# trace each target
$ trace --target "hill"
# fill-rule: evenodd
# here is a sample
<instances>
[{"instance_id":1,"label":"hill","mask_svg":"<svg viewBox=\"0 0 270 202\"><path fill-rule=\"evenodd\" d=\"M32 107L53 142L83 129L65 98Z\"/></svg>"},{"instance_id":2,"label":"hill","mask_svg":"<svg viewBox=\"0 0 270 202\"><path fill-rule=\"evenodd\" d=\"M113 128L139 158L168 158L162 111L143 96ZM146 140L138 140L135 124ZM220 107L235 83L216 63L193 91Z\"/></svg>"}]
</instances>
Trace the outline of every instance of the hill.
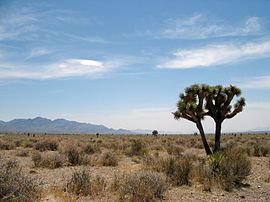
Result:
<instances>
[{"instance_id":1,"label":"hill","mask_svg":"<svg viewBox=\"0 0 270 202\"><path fill-rule=\"evenodd\" d=\"M131 134L132 132L128 130L122 129L117 129L109 128L103 125L97 125L89 123L83 123L61 119L50 120L50 119L39 117L32 119L16 119L6 122L0 120L0 132L5 132L20 133L24 132L35 133L61 134L93 134L97 133L104 134Z\"/></svg>"}]
</instances>

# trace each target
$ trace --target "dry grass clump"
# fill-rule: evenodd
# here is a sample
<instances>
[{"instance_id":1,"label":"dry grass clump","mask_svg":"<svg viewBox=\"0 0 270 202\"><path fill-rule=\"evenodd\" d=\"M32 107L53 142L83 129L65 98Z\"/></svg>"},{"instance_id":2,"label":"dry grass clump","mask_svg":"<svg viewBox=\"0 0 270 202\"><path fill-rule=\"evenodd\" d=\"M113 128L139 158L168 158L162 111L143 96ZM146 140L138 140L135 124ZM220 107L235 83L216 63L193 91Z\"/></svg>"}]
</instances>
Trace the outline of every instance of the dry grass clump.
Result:
<instances>
[{"instance_id":1,"label":"dry grass clump","mask_svg":"<svg viewBox=\"0 0 270 202\"><path fill-rule=\"evenodd\" d=\"M42 142L37 142L35 145L35 149L40 151L41 152L49 150L50 151L56 151L58 148L58 142L53 140L47 139L49 140L40 141Z\"/></svg>"},{"instance_id":2,"label":"dry grass clump","mask_svg":"<svg viewBox=\"0 0 270 202\"><path fill-rule=\"evenodd\" d=\"M175 144L170 144L167 146L167 150L168 154L173 155L180 156L184 151L184 150L181 146L173 145Z\"/></svg>"},{"instance_id":3,"label":"dry grass clump","mask_svg":"<svg viewBox=\"0 0 270 202\"><path fill-rule=\"evenodd\" d=\"M193 165L193 160L194 159L183 156L172 156L165 158L161 158L157 156L154 157L150 155L148 155L143 159L144 161L143 162L147 170L148 169L153 170L159 172L163 172L167 177L172 184L178 186L184 185L188 185L190 184L190 180L189 180Z\"/></svg>"},{"instance_id":4,"label":"dry grass clump","mask_svg":"<svg viewBox=\"0 0 270 202\"><path fill-rule=\"evenodd\" d=\"M189 176L191 172L192 166L192 160L184 157L180 158L172 157L168 157L162 161L162 170L174 185L178 186L185 185L189 185Z\"/></svg>"},{"instance_id":5,"label":"dry grass clump","mask_svg":"<svg viewBox=\"0 0 270 202\"><path fill-rule=\"evenodd\" d=\"M257 142L253 144L253 149L254 153L253 155L257 157L264 156L266 156L270 154L270 144L264 143L263 143L256 141Z\"/></svg>"},{"instance_id":6,"label":"dry grass clump","mask_svg":"<svg viewBox=\"0 0 270 202\"><path fill-rule=\"evenodd\" d=\"M34 142L30 139L31 140L27 139L25 139L21 141L19 146L26 148L33 148L34 146Z\"/></svg>"},{"instance_id":7,"label":"dry grass clump","mask_svg":"<svg viewBox=\"0 0 270 202\"><path fill-rule=\"evenodd\" d=\"M80 148L74 144L66 143L68 144L63 145L62 151L66 157L67 161L68 161L69 165L74 166L82 164L83 162L84 155L83 154L80 150Z\"/></svg>"},{"instance_id":8,"label":"dry grass clump","mask_svg":"<svg viewBox=\"0 0 270 202\"><path fill-rule=\"evenodd\" d=\"M23 173L22 172L15 161L9 161L7 162L1 162L0 167L0 201L7 202L18 201L27 202L36 201L40 196L37 183L36 180L27 175Z\"/></svg>"},{"instance_id":9,"label":"dry grass clump","mask_svg":"<svg viewBox=\"0 0 270 202\"><path fill-rule=\"evenodd\" d=\"M145 155L147 153L147 149L144 142L140 139L133 139L131 143L130 147L128 147L126 151L126 155L131 156L141 155Z\"/></svg>"},{"instance_id":10,"label":"dry grass clump","mask_svg":"<svg viewBox=\"0 0 270 202\"><path fill-rule=\"evenodd\" d=\"M28 157L30 152L28 149L20 149L18 150L17 151L16 156L23 157Z\"/></svg>"},{"instance_id":11,"label":"dry grass clump","mask_svg":"<svg viewBox=\"0 0 270 202\"><path fill-rule=\"evenodd\" d=\"M49 153L41 154L39 152L35 152L32 157L32 161L34 162L34 166L36 167L40 167L52 169L59 168L63 166L64 161L61 155L58 153L53 152Z\"/></svg>"},{"instance_id":12,"label":"dry grass clump","mask_svg":"<svg viewBox=\"0 0 270 202\"><path fill-rule=\"evenodd\" d=\"M16 148L16 146L13 142L1 141L0 139L0 150L12 150Z\"/></svg>"},{"instance_id":13,"label":"dry grass clump","mask_svg":"<svg viewBox=\"0 0 270 202\"><path fill-rule=\"evenodd\" d=\"M96 145L92 144L88 144L84 146L83 150L85 154L91 155L95 153L100 153L101 152L100 148Z\"/></svg>"},{"instance_id":14,"label":"dry grass clump","mask_svg":"<svg viewBox=\"0 0 270 202\"><path fill-rule=\"evenodd\" d=\"M109 151L104 153L103 153L100 158L100 163L104 166L117 166L118 164L118 159L115 153L113 153Z\"/></svg>"},{"instance_id":15,"label":"dry grass clump","mask_svg":"<svg viewBox=\"0 0 270 202\"><path fill-rule=\"evenodd\" d=\"M225 151L224 154L223 159L222 159L220 164L219 173L222 179L222 185L225 190L229 191L233 189L233 187L241 186L243 181L244 180L245 180L250 173L251 171L251 162L241 148L237 147L235 147Z\"/></svg>"},{"instance_id":16,"label":"dry grass clump","mask_svg":"<svg viewBox=\"0 0 270 202\"><path fill-rule=\"evenodd\" d=\"M162 200L164 192L168 189L168 184L167 184L165 176L159 173L151 171L141 171L137 172L128 174L124 174L116 176L114 180L113 185L114 190L118 191L118 192L120 196L120 200L122 200L134 202L138 201L147 202L151 201Z\"/></svg>"},{"instance_id":17,"label":"dry grass clump","mask_svg":"<svg viewBox=\"0 0 270 202\"><path fill-rule=\"evenodd\" d=\"M228 148L222 153L217 153L212 155L206 163L201 165L197 167L197 174L199 177L199 182L203 183L204 187L204 190L210 191L212 184L216 184L220 185L223 189L227 191L231 191L235 187L243 186L243 182L247 177L250 173L251 169L251 162L248 158L244 150L238 147L234 146L235 147Z\"/></svg>"},{"instance_id":18,"label":"dry grass clump","mask_svg":"<svg viewBox=\"0 0 270 202\"><path fill-rule=\"evenodd\" d=\"M106 186L106 182L104 178L100 176L91 177L89 173L88 173L84 170L82 171L75 171L72 176L67 183L65 189L68 193L71 193L77 195L86 196L91 195L89 196L94 196L99 194L104 191Z\"/></svg>"}]
</instances>

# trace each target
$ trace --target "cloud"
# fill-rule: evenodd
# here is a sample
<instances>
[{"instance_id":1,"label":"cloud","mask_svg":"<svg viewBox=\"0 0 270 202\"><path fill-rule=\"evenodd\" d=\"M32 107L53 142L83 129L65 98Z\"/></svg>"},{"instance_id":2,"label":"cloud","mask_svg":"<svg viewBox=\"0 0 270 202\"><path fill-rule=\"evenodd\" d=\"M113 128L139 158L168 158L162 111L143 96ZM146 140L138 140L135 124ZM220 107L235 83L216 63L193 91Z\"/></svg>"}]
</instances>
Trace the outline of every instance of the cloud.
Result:
<instances>
[{"instance_id":1,"label":"cloud","mask_svg":"<svg viewBox=\"0 0 270 202\"><path fill-rule=\"evenodd\" d=\"M10 12L6 11L1 14L0 33L0 41L7 40L15 40L13 39L20 40L26 39L30 36L27 34L37 31L38 27L38 25L40 22L39 18L39 14L30 9L24 8L19 9L21 10L13 10Z\"/></svg>"},{"instance_id":2,"label":"cloud","mask_svg":"<svg viewBox=\"0 0 270 202\"><path fill-rule=\"evenodd\" d=\"M165 61L157 66L157 67L161 68L182 69L195 68L226 64L234 62L253 58L264 57L270 57L270 40L266 40L264 41L241 44L216 44L210 45L195 49L179 50L174 53L174 57Z\"/></svg>"},{"instance_id":3,"label":"cloud","mask_svg":"<svg viewBox=\"0 0 270 202\"><path fill-rule=\"evenodd\" d=\"M51 53L52 53L52 51L46 48L32 48L30 52L28 57L25 59L29 59L42 56L47 55Z\"/></svg>"},{"instance_id":4,"label":"cloud","mask_svg":"<svg viewBox=\"0 0 270 202\"><path fill-rule=\"evenodd\" d=\"M254 35L258 35L263 33L263 27L264 23L263 19L255 16L250 17L240 24L233 23L229 23L225 21L214 19L202 14L197 14L187 18L181 18L168 20L165 27L160 33L160 36L164 38L175 39L202 39L218 37L226 37L241 36Z\"/></svg>"},{"instance_id":5,"label":"cloud","mask_svg":"<svg viewBox=\"0 0 270 202\"><path fill-rule=\"evenodd\" d=\"M249 81L246 81L239 84L239 85L241 88L254 89L263 89L268 88L269 90L270 86L270 76L268 75L266 76L254 77L249 79Z\"/></svg>"},{"instance_id":6,"label":"cloud","mask_svg":"<svg viewBox=\"0 0 270 202\"><path fill-rule=\"evenodd\" d=\"M86 76L96 75L105 73L111 71L116 68L120 67L121 63L120 62L116 65L115 63L111 63L111 61L100 61L85 59L68 59L62 62L45 65L40 65L39 70L33 69L29 69L29 67L21 65L0 66L0 78L5 79L51 79L71 77Z\"/></svg>"},{"instance_id":7,"label":"cloud","mask_svg":"<svg viewBox=\"0 0 270 202\"><path fill-rule=\"evenodd\" d=\"M53 79L65 78L76 77L98 77L124 67L135 64L140 62L137 57L121 56L111 56L102 60L98 60L75 58L71 58L60 61L53 62L45 64L46 63L37 63L29 61L26 61L22 63L0 61L0 80L15 79L17 80L22 79L32 79L36 80ZM44 52L42 50L40 54Z\"/></svg>"},{"instance_id":8,"label":"cloud","mask_svg":"<svg viewBox=\"0 0 270 202\"><path fill-rule=\"evenodd\" d=\"M61 30L54 28L63 26L64 23L70 26L76 27L76 25L85 26L89 26L92 24L97 24L96 20L84 18L81 13L78 13L74 11L68 10L42 8L42 10L37 7L28 7L17 8L17 7L6 9L4 13L1 9L0 12L1 13L0 20L0 41L14 40L19 41L32 41L39 40L37 41L52 40L63 40L63 38L67 38L76 42L81 41L83 42L105 44L112 43L99 36L82 36L78 34ZM77 28L72 29L76 32Z\"/></svg>"}]
</instances>

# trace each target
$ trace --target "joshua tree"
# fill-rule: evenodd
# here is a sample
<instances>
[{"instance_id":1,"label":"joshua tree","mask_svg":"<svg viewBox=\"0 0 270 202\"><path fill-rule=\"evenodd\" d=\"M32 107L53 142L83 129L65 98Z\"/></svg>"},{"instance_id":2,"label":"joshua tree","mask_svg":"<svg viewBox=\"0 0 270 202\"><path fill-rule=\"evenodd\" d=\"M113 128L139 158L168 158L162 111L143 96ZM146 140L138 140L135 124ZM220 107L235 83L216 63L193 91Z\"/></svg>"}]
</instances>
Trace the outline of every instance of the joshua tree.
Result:
<instances>
[{"instance_id":1,"label":"joshua tree","mask_svg":"<svg viewBox=\"0 0 270 202\"><path fill-rule=\"evenodd\" d=\"M173 113L175 119L177 120L181 118L183 118L190 121L195 123L200 133L201 137L205 150L207 154L208 155L212 154L211 150L208 144L201 121L204 117L206 114L204 107L205 98L208 87L209 86L203 85L197 85L195 84L185 89L185 93L179 95L180 100L178 101L177 106L177 111Z\"/></svg>"},{"instance_id":2,"label":"joshua tree","mask_svg":"<svg viewBox=\"0 0 270 202\"><path fill-rule=\"evenodd\" d=\"M231 85L225 88L219 85L217 86L199 85L195 84L187 88L186 89L184 94L180 94L180 99L177 104L177 111L173 113L175 119L183 118L195 123L200 132L204 147L207 154L208 155L212 153L207 142L201 121L206 116L212 117L215 122L216 126L215 135L215 143L213 151L214 153L220 151L221 127L224 120L233 118L235 115L242 111L245 104L245 99L242 97L236 101L236 102L233 108L231 104L234 97L238 97L241 93L240 89L236 87Z\"/></svg>"},{"instance_id":3,"label":"joshua tree","mask_svg":"<svg viewBox=\"0 0 270 202\"><path fill-rule=\"evenodd\" d=\"M152 133L153 136L157 137L158 133L158 131L157 130L153 130Z\"/></svg>"},{"instance_id":4,"label":"joshua tree","mask_svg":"<svg viewBox=\"0 0 270 202\"><path fill-rule=\"evenodd\" d=\"M241 90L238 88L234 86L230 85L229 87L224 87L219 85L217 86L207 87L206 91L207 91L205 98L206 98L206 106L205 106L208 111L206 115L211 116L215 122L216 127L215 132L215 143L213 152L219 152L220 150L221 127L224 120L233 118L236 114L240 113L245 105L245 99L242 97L238 99L234 105L234 107L232 107L231 103L236 95L238 98L241 94Z\"/></svg>"}]
</instances>

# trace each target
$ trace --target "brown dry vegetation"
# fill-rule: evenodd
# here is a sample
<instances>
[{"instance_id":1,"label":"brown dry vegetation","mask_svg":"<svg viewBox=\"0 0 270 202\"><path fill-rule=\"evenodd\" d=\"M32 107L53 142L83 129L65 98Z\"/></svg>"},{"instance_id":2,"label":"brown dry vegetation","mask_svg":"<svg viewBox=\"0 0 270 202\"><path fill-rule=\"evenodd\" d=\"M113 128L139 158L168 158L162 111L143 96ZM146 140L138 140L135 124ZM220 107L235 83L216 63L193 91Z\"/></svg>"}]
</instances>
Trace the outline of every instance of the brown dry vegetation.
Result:
<instances>
[{"instance_id":1,"label":"brown dry vegetation","mask_svg":"<svg viewBox=\"0 0 270 202\"><path fill-rule=\"evenodd\" d=\"M206 156L199 136L189 135L171 135L154 137L150 136L118 135L101 135L97 137L93 135L37 135L33 138L22 135L14 135L2 134L0 138L0 201L141 201L249 201L270 201L270 135L264 134L238 134L222 135L222 153L214 155L210 157ZM214 136L208 135L209 142L213 143Z\"/></svg>"}]
</instances>

